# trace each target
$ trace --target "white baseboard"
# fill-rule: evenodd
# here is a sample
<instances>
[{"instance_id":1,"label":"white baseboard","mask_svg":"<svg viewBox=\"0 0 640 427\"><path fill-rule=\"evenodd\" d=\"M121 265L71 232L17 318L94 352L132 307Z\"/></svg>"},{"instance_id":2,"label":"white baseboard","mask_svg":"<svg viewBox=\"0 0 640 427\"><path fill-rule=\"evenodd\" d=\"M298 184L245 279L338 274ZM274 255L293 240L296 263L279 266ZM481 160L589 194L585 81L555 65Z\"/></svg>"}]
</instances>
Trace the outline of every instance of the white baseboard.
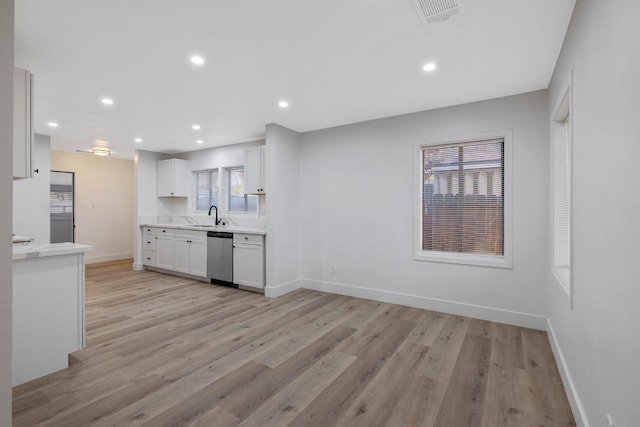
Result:
<instances>
[{"instance_id":1,"label":"white baseboard","mask_svg":"<svg viewBox=\"0 0 640 427\"><path fill-rule=\"evenodd\" d=\"M267 285L265 288L265 297L276 298L296 290L302 287L303 280L297 279L277 286Z\"/></svg>"},{"instance_id":2,"label":"white baseboard","mask_svg":"<svg viewBox=\"0 0 640 427\"><path fill-rule=\"evenodd\" d=\"M92 253L90 252L85 255L85 263L90 264L110 261L114 261L128 259L133 258L133 252L125 253L113 254L94 256L86 256Z\"/></svg>"},{"instance_id":3,"label":"white baseboard","mask_svg":"<svg viewBox=\"0 0 640 427\"><path fill-rule=\"evenodd\" d=\"M547 331L547 320L545 316L507 310L446 300L368 288L337 283L318 281L301 278L299 287L338 294L374 300L441 312L469 317L501 323Z\"/></svg>"},{"instance_id":4,"label":"white baseboard","mask_svg":"<svg viewBox=\"0 0 640 427\"><path fill-rule=\"evenodd\" d=\"M578 394L566 362L559 344L553 327L550 319L547 319L547 331L552 351L563 382L566 394L575 419L576 425L579 427L590 427L586 413Z\"/></svg>"},{"instance_id":5,"label":"white baseboard","mask_svg":"<svg viewBox=\"0 0 640 427\"><path fill-rule=\"evenodd\" d=\"M133 266L133 270L136 271L141 271L145 269L143 264L141 263L135 263L134 261Z\"/></svg>"}]
</instances>

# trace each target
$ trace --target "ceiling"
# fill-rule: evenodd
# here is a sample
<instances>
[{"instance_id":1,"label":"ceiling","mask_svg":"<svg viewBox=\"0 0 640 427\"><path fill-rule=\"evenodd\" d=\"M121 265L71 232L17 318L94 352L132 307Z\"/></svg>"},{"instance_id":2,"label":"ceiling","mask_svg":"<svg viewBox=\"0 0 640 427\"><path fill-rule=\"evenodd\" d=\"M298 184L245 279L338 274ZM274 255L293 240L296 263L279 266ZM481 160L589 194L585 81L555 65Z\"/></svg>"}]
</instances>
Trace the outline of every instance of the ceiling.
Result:
<instances>
[{"instance_id":1,"label":"ceiling","mask_svg":"<svg viewBox=\"0 0 640 427\"><path fill-rule=\"evenodd\" d=\"M576 0L458 0L459 13L442 22L423 24L411 0L108 0L16 0L16 38L15 65L32 71L35 76L35 132L52 135L52 150L70 151L91 148L98 141L106 141L116 157L131 158L135 149L176 153L264 138L265 124L276 123L301 132L543 89L548 86ZM203 66L194 65L188 60L196 53L206 59ZM429 61L437 64L435 72L425 72L421 67ZM113 98L113 106L100 103L101 97ZM289 108L279 108L279 100L288 100ZM47 126L52 121L59 123L57 129ZM202 126L197 132L190 127L196 123Z\"/></svg>"}]
</instances>

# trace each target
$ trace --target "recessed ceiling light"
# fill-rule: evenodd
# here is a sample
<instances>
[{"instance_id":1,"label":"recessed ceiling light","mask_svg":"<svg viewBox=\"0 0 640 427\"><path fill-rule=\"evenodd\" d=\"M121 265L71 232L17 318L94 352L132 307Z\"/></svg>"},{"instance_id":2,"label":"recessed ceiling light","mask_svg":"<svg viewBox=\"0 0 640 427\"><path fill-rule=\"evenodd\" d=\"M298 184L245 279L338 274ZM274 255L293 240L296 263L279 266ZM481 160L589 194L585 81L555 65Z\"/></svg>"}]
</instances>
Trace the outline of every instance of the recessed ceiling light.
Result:
<instances>
[{"instance_id":1,"label":"recessed ceiling light","mask_svg":"<svg viewBox=\"0 0 640 427\"><path fill-rule=\"evenodd\" d=\"M286 108L290 105L289 104L286 100L282 100L278 102L278 106L281 108Z\"/></svg>"},{"instance_id":2,"label":"recessed ceiling light","mask_svg":"<svg viewBox=\"0 0 640 427\"><path fill-rule=\"evenodd\" d=\"M198 124L193 124L192 127L193 130L198 130L202 127Z\"/></svg>"},{"instance_id":3,"label":"recessed ceiling light","mask_svg":"<svg viewBox=\"0 0 640 427\"><path fill-rule=\"evenodd\" d=\"M430 63L426 63L423 67L423 71L428 72L434 71L436 68L436 64L432 62L428 62Z\"/></svg>"},{"instance_id":4,"label":"recessed ceiling light","mask_svg":"<svg viewBox=\"0 0 640 427\"><path fill-rule=\"evenodd\" d=\"M200 139L199 139L195 141L197 142L195 143L202 144L203 144L204 141Z\"/></svg>"},{"instance_id":5,"label":"recessed ceiling light","mask_svg":"<svg viewBox=\"0 0 640 427\"><path fill-rule=\"evenodd\" d=\"M48 125L49 127L56 128L59 126L58 123L54 122L49 122Z\"/></svg>"},{"instance_id":6,"label":"recessed ceiling light","mask_svg":"<svg viewBox=\"0 0 640 427\"><path fill-rule=\"evenodd\" d=\"M141 143L143 141L142 138L138 138L140 137L136 138L133 140L137 143Z\"/></svg>"},{"instance_id":7,"label":"recessed ceiling light","mask_svg":"<svg viewBox=\"0 0 640 427\"><path fill-rule=\"evenodd\" d=\"M204 63L204 58L200 56L196 55L192 55L194 56L191 56L190 61L194 64L199 65L203 65Z\"/></svg>"},{"instance_id":8,"label":"recessed ceiling light","mask_svg":"<svg viewBox=\"0 0 640 427\"><path fill-rule=\"evenodd\" d=\"M114 103L113 99L109 98L102 98L101 101L103 104L108 105L113 105Z\"/></svg>"}]
</instances>

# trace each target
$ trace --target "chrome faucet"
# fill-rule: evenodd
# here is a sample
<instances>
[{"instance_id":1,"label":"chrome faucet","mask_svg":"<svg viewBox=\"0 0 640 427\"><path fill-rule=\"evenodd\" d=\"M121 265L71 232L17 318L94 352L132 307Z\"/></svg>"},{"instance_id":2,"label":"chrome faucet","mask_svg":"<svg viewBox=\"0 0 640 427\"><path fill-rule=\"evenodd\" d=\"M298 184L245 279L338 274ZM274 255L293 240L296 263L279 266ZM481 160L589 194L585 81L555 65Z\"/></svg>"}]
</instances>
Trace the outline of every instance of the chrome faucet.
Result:
<instances>
[{"instance_id":1,"label":"chrome faucet","mask_svg":"<svg viewBox=\"0 0 640 427\"><path fill-rule=\"evenodd\" d=\"M215 205L211 205L211 206L208 212L208 215L211 216L211 212L215 207L215 221L214 225L219 225L222 220L223 219L218 219L218 209Z\"/></svg>"}]
</instances>

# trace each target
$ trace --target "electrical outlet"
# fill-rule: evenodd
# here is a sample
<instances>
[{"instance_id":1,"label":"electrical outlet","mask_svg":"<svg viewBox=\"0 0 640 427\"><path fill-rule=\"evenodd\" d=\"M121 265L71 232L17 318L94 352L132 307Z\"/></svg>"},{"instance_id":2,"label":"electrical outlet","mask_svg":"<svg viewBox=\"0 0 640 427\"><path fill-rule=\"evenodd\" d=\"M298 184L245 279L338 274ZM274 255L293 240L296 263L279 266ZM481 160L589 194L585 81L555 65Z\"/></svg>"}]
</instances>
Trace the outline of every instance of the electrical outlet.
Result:
<instances>
[{"instance_id":1,"label":"electrical outlet","mask_svg":"<svg viewBox=\"0 0 640 427\"><path fill-rule=\"evenodd\" d=\"M614 423L612 418L611 415L607 414L607 427L615 427L615 423Z\"/></svg>"},{"instance_id":2,"label":"electrical outlet","mask_svg":"<svg viewBox=\"0 0 640 427\"><path fill-rule=\"evenodd\" d=\"M330 274L335 275L336 273L336 269L334 265L331 265L330 268Z\"/></svg>"}]
</instances>

